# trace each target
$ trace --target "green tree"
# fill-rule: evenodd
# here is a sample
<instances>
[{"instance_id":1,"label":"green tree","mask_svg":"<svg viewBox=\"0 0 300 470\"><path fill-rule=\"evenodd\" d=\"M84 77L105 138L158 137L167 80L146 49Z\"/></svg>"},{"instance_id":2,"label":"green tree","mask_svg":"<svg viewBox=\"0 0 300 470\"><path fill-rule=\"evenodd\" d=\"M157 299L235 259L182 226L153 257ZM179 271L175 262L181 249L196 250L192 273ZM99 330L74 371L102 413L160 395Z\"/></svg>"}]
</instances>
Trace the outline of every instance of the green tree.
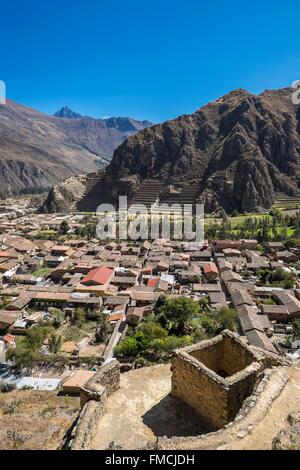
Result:
<instances>
[{"instance_id":1,"label":"green tree","mask_svg":"<svg viewBox=\"0 0 300 470\"><path fill-rule=\"evenodd\" d=\"M201 326L205 332L208 337L211 338L217 335L218 327L214 319L206 314L206 315L201 316L200 320L201 324Z\"/></svg>"},{"instance_id":2,"label":"green tree","mask_svg":"<svg viewBox=\"0 0 300 470\"><path fill-rule=\"evenodd\" d=\"M38 351L47 337L53 330L53 328L49 327L41 327L37 328L33 328L28 330L27 335L25 338L25 347L33 351Z\"/></svg>"},{"instance_id":3,"label":"green tree","mask_svg":"<svg viewBox=\"0 0 300 470\"><path fill-rule=\"evenodd\" d=\"M170 330L171 329L180 336L184 334L185 324L191 319L199 314L200 310L199 303L194 301L190 298L182 297L174 298L176 297L172 297L167 299L165 303L159 308L158 314L158 318L163 327L166 322L166 320L169 325Z\"/></svg>"},{"instance_id":4,"label":"green tree","mask_svg":"<svg viewBox=\"0 0 300 470\"><path fill-rule=\"evenodd\" d=\"M267 219L263 219L262 232L262 236L261 234L262 241L268 241L269 239L269 224Z\"/></svg>"},{"instance_id":5,"label":"green tree","mask_svg":"<svg viewBox=\"0 0 300 470\"><path fill-rule=\"evenodd\" d=\"M296 248L300 247L300 239L298 238L291 238L285 242L285 247L289 250L291 248Z\"/></svg>"},{"instance_id":6,"label":"green tree","mask_svg":"<svg viewBox=\"0 0 300 470\"><path fill-rule=\"evenodd\" d=\"M299 340L300 338L300 318L293 320L293 340Z\"/></svg>"},{"instance_id":7,"label":"green tree","mask_svg":"<svg viewBox=\"0 0 300 470\"><path fill-rule=\"evenodd\" d=\"M133 337L129 337L129 336L124 339L116 346L114 350L114 354L118 357L119 356L127 356L131 357L137 355L139 351L139 346L137 340Z\"/></svg>"},{"instance_id":8,"label":"green tree","mask_svg":"<svg viewBox=\"0 0 300 470\"><path fill-rule=\"evenodd\" d=\"M59 230L59 235L65 235L69 232L70 228L70 227L67 221L65 219L61 224Z\"/></svg>"},{"instance_id":9,"label":"green tree","mask_svg":"<svg viewBox=\"0 0 300 470\"><path fill-rule=\"evenodd\" d=\"M52 333L49 338L49 349L51 353L57 354L59 351L62 345L62 336L54 333Z\"/></svg>"},{"instance_id":10,"label":"green tree","mask_svg":"<svg viewBox=\"0 0 300 470\"><path fill-rule=\"evenodd\" d=\"M167 330L163 328L160 324L153 322L145 322L147 323L143 323L139 326L138 331L140 331L144 334L147 339L151 340L161 338L165 338L169 335L168 334Z\"/></svg>"},{"instance_id":11,"label":"green tree","mask_svg":"<svg viewBox=\"0 0 300 470\"><path fill-rule=\"evenodd\" d=\"M226 329L227 329L234 332L237 331L238 327L237 318L238 317L237 313L238 312L234 309L223 308L218 311L214 312L214 315L217 326L217 333L219 333Z\"/></svg>"},{"instance_id":12,"label":"green tree","mask_svg":"<svg viewBox=\"0 0 300 470\"><path fill-rule=\"evenodd\" d=\"M221 209L220 214L220 218L222 218L222 222L225 223L227 223L228 219L228 216L225 210L223 209Z\"/></svg>"},{"instance_id":13,"label":"green tree","mask_svg":"<svg viewBox=\"0 0 300 470\"><path fill-rule=\"evenodd\" d=\"M177 349L187 346L192 345L193 341L191 337L186 335L181 337L176 336L172 335L165 338L156 339L151 342L150 348L157 353L169 353Z\"/></svg>"},{"instance_id":14,"label":"green tree","mask_svg":"<svg viewBox=\"0 0 300 470\"><path fill-rule=\"evenodd\" d=\"M97 327L96 331L95 336L97 342L100 343L104 342L107 336L109 329L110 329L107 320L107 316L103 313L101 312L99 315L98 320Z\"/></svg>"},{"instance_id":15,"label":"green tree","mask_svg":"<svg viewBox=\"0 0 300 470\"><path fill-rule=\"evenodd\" d=\"M8 355L8 359L14 360L15 366L19 369L25 367L31 368L43 360L44 356L41 354L40 349L44 341L52 332L54 328L48 327L41 327L39 328L33 328L28 331L26 337L20 337L17 342L16 348L9 350Z\"/></svg>"},{"instance_id":16,"label":"green tree","mask_svg":"<svg viewBox=\"0 0 300 470\"><path fill-rule=\"evenodd\" d=\"M56 308L49 308L48 310L51 315L53 315L54 319L54 323L53 324L55 328L57 328L64 322L65 318L64 312L60 309Z\"/></svg>"},{"instance_id":17,"label":"green tree","mask_svg":"<svg viewBox=\"0 0 300 470\"><path fill-rule=\"evenodd\" d=\"M208 338L201 323L201 318L199 317L198 319L194 319L190 321L188 325L189 325L190 334L194 342L199 342Z\"/></svg>"},{"instance_id":18,"label":"green tree","mask_svg":"<svg viewBox=\"0 0 300 470\"><path fill-rule=\"evenodd\" d=\"M281 238L282 240L286 240L288 236L288 228L285 224L284 226L283 224L281 234Z\"/></svg>"},{"instance_id":19,"label":"green tree","mask_svg":"<svg viewBox=\"0 0 300 470\"><path fill-rule=\"evenodd\" d=\"M280 219L281 215L281 213L279 209L275 206L273 206L270 211L269 214L271 216L275 218Z\"/></svg>"},{"instance_id":20,"label":"green tree","mask_svg":"<svg viewBox=\"0 0 300 470\"><path fill-rule=\"evenodd\" d=\"M94 309L90 310L88 310L85 315L85 320L88 321L92 321L99 322L101 318L101 314L100 310Z\"/></svg>"},{"instance_id":21,"label":"green tree","mask_svg":"<svg viewBox=\"0 0 300 470\"><path fill-rule=\"evenodd\" d=\"M282 287L286 289L290 289L294 287L295 283L295 276L292 272L288 272L281 268L278 268L273 271L269 269L263 269L259 271L260 279L262 283L278 287Z\"/></svg>"},{"instance_id":22,"label":"green tree","mask_svg":"<svg viewBox=\"0 0 300 470\"><path fill-rule=\"evenodd\" d=\"M134 334L134 338L136 341L138 346L139 352L142 351L146 350L149 347L150 341L142 331L138 331L138 332Z\"/></svg>"},{"instance_id":23,"label":"green tree","mask_svg":"<svg viewBox=\"0 0 300 470\"><path fill-rule=\"evenodd\" d=\"M11 298L9 296L5 295L4 295L1 300L0 304L0 308L3 309L8 305L11 303Z\"/></svg>"},{"instance_id":24,"label":"green tree","mask_svg":"<svg viewBox=\"0 0 300 470\"><path fill-rule=\"evenodd\" d=\"M209 297L207 296L203 296L205 297L201 297L201 299L199 301L200 306L205 307L209 305Z\"/></svg>"},{"instance_id":25,"label":"green tree","mask_svg":"<svg viewBox=\"0 0 300 470\"><path fill-rule=\"evenodd\" d=\"M76 308L73 319L74 324L75 324L79 327L81 327L85 321L86 319L86 317L85 312L83 308Z\"/></svg>"}]
</instances>

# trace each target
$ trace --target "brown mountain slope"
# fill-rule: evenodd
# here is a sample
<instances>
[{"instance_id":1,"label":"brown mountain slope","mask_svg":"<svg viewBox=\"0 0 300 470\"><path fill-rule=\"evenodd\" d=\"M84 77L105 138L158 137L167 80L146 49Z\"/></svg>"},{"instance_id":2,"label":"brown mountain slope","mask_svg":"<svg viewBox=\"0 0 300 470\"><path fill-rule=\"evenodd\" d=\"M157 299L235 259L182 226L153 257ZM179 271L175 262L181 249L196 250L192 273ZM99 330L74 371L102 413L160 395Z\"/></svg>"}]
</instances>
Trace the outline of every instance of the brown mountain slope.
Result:
<instances>
[{"instance_id":1,"label":"brown mountain slope","mask_svg":"<svg viewBox=\"0 0 300 470\"><path fill-rule=\"evenodd\" d=\"M107 170L107 176L117 178L137 174L142 178L156 178L171 182L192 180L199 183L203 200L212 205L218 204L229 210L235 209L249 211L270 207L274 200L274 191L281 191L291 194L296 193L299 187L300 157L300 109L291 102L291 91L287 89L275 91L267 91L258 96L249 93L243 90L237 90L206 106L189 116L183 116L175 120L147 129L128 139L116 150L112 161Z\"/></svg>"},{"instance_id":2,"label":"brown mountain slope","mask_svg":"<svg viewBox=\"0 0 300 470\"><path fill-rule=\"evenodd\" d=\"M200 109L191 115L185 115L173 120L145 129L130 137L116 149L112 160L98 186L101 190L98 202L114 202L124 189L124 182L133 181L131 187L135 190L127 194L132 199L142 181L155 179L172 185L187 183L199 186L198 200L205 202L207 213L223 207L229 212L234 210L251 212L270 208L274 202L274 192L283 192L290 195L298 194L300 183L299 179L300 167L300 108L291 103L291 89L283 89L274 91L267 91L257 96L242 90L234 91ZM88 204L79 204L82 208Z\"/></svg>"},{"instance_id":3,"label":"brown mountain slope","mask_svg":"<svg viewBox=\"0 0 300 470\"><path fill-rule=\"evenodd\" d=\"M7 195L26 190L48 188L70 176L96 170L107 165L115 148L127 137L143 128L148 124L127 118L112 118L116 121L87 118L73 119L64 119L48 116L10 101L5 105L0 106L0 175L1 195Z\"/></svg>"}]
</instances>

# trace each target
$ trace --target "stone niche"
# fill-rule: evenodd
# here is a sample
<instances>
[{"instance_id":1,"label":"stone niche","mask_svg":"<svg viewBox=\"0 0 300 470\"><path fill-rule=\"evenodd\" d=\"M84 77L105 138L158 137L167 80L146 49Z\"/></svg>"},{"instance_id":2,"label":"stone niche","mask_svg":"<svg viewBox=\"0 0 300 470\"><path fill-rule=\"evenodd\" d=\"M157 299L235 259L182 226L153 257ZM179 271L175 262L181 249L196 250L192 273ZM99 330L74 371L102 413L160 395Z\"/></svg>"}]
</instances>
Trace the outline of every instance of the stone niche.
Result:
<instances>
[{"instance_id":1,"label":"stone niche","mask_svg":"<svg viewBox=\"0 0 300 470\"><path fill-rule=\"evenodd\" d=\"M225 330L220 336L180 350L175 351L172 361L172 395L182 400L196 411L209 431L216 431L235 419L245 399L250 395L262 376L264 365L260 355L255 352L237 335Z\"/></svg>"}]
</instances>

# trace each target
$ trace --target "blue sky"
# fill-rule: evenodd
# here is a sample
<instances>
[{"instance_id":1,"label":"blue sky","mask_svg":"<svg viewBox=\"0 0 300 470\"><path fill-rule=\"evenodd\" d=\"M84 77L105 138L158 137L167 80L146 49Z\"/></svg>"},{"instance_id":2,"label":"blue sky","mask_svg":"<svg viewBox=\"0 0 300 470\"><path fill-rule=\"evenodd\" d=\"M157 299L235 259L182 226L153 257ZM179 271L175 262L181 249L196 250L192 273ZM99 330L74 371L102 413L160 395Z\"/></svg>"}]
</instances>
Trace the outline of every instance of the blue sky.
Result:
<instances>
[{"instance_id":1,"label":"blue sky","mask_svg":"<svg viewBox=\"0 0 300 470\"><path fill-rule=\"evenodd\" d=\"M212 1L190 0L11 0L1 2L0 45L1 51L0 78L6 82L8 98L51 114L62 106L67 105L79 112L97 117L116 115L128 116L158 122L194 111L208 102L236 88L245 88L254 93L260 92L267 88L277 88L287 86L300 77L299 17L300 13L300 2L295 0L253 0L249 2L217 0Z\"/></svg>"}]
</instances>

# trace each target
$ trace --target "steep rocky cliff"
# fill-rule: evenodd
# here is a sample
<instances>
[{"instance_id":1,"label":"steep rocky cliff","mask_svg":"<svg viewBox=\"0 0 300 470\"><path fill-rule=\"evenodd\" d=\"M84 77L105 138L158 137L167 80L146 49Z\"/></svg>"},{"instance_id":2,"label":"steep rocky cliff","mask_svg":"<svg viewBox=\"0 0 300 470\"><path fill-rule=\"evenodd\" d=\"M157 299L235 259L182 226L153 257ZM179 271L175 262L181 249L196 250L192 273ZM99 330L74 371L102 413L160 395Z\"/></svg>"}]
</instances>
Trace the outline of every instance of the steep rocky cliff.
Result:
<instances>
[{"instance_id":1,"label":"steep rocky cliff","mask_svg":"<svg viewBox=\"0 0 300 470\"><path fill-rule=\"evenodd\" d=\"M200 109L191 115L185 115L173 120L145 129L130 137L115 150L113 158L102 179L101 195L108 203L110 191L104 189L110 187L113 180L117 193L122 179L134 176L140 182L146 179L156 179L174 185L184 182L199 185L199 200L205 202L207 212L222 208L229 212L235 210L248 212L264 210L273 206L275 192L283 192L289 195L298 194L300 185L300 107L292 104L290 88L273 91L266 91L258 96L243 90L234 91Z\"/></svg>"},{"instance_id":2,"label":"steep rocky cliff","mask_svg":"<svg viewBox=\"0 0 300 470\"><path fill-rule=\"evenodd\" d=\"M83 197L85 190L87 180L87 176L78 176L69 178L62 182L54 186L49 193L47 198L42 206L42 211L46 213L58 212L62 213L71 211L75 202L79 199Z\"/></svg>"},{"instance_id":3,"label":"steep rocky cliff","mask_svg":"<svg viewBox=\"0 0 300 470\"><path fill-rule=\"evenodd\" d=\"M274 201L274 191L281 191L291 194L297 193L300 185L299 177L300 167L300 108L292 104L290 88L276 91L267 91L257 96L242 90L237 90L189 115L147 129L128 139L115 151L113 159L107 170L107 175L116 179L133 174L138 174L141 179L155 178L173 182L184 180L191 180L199 183L203 200L214 205L219 205L228 210L251 211L270 207Z\"/></svg>"}]
</instances>

